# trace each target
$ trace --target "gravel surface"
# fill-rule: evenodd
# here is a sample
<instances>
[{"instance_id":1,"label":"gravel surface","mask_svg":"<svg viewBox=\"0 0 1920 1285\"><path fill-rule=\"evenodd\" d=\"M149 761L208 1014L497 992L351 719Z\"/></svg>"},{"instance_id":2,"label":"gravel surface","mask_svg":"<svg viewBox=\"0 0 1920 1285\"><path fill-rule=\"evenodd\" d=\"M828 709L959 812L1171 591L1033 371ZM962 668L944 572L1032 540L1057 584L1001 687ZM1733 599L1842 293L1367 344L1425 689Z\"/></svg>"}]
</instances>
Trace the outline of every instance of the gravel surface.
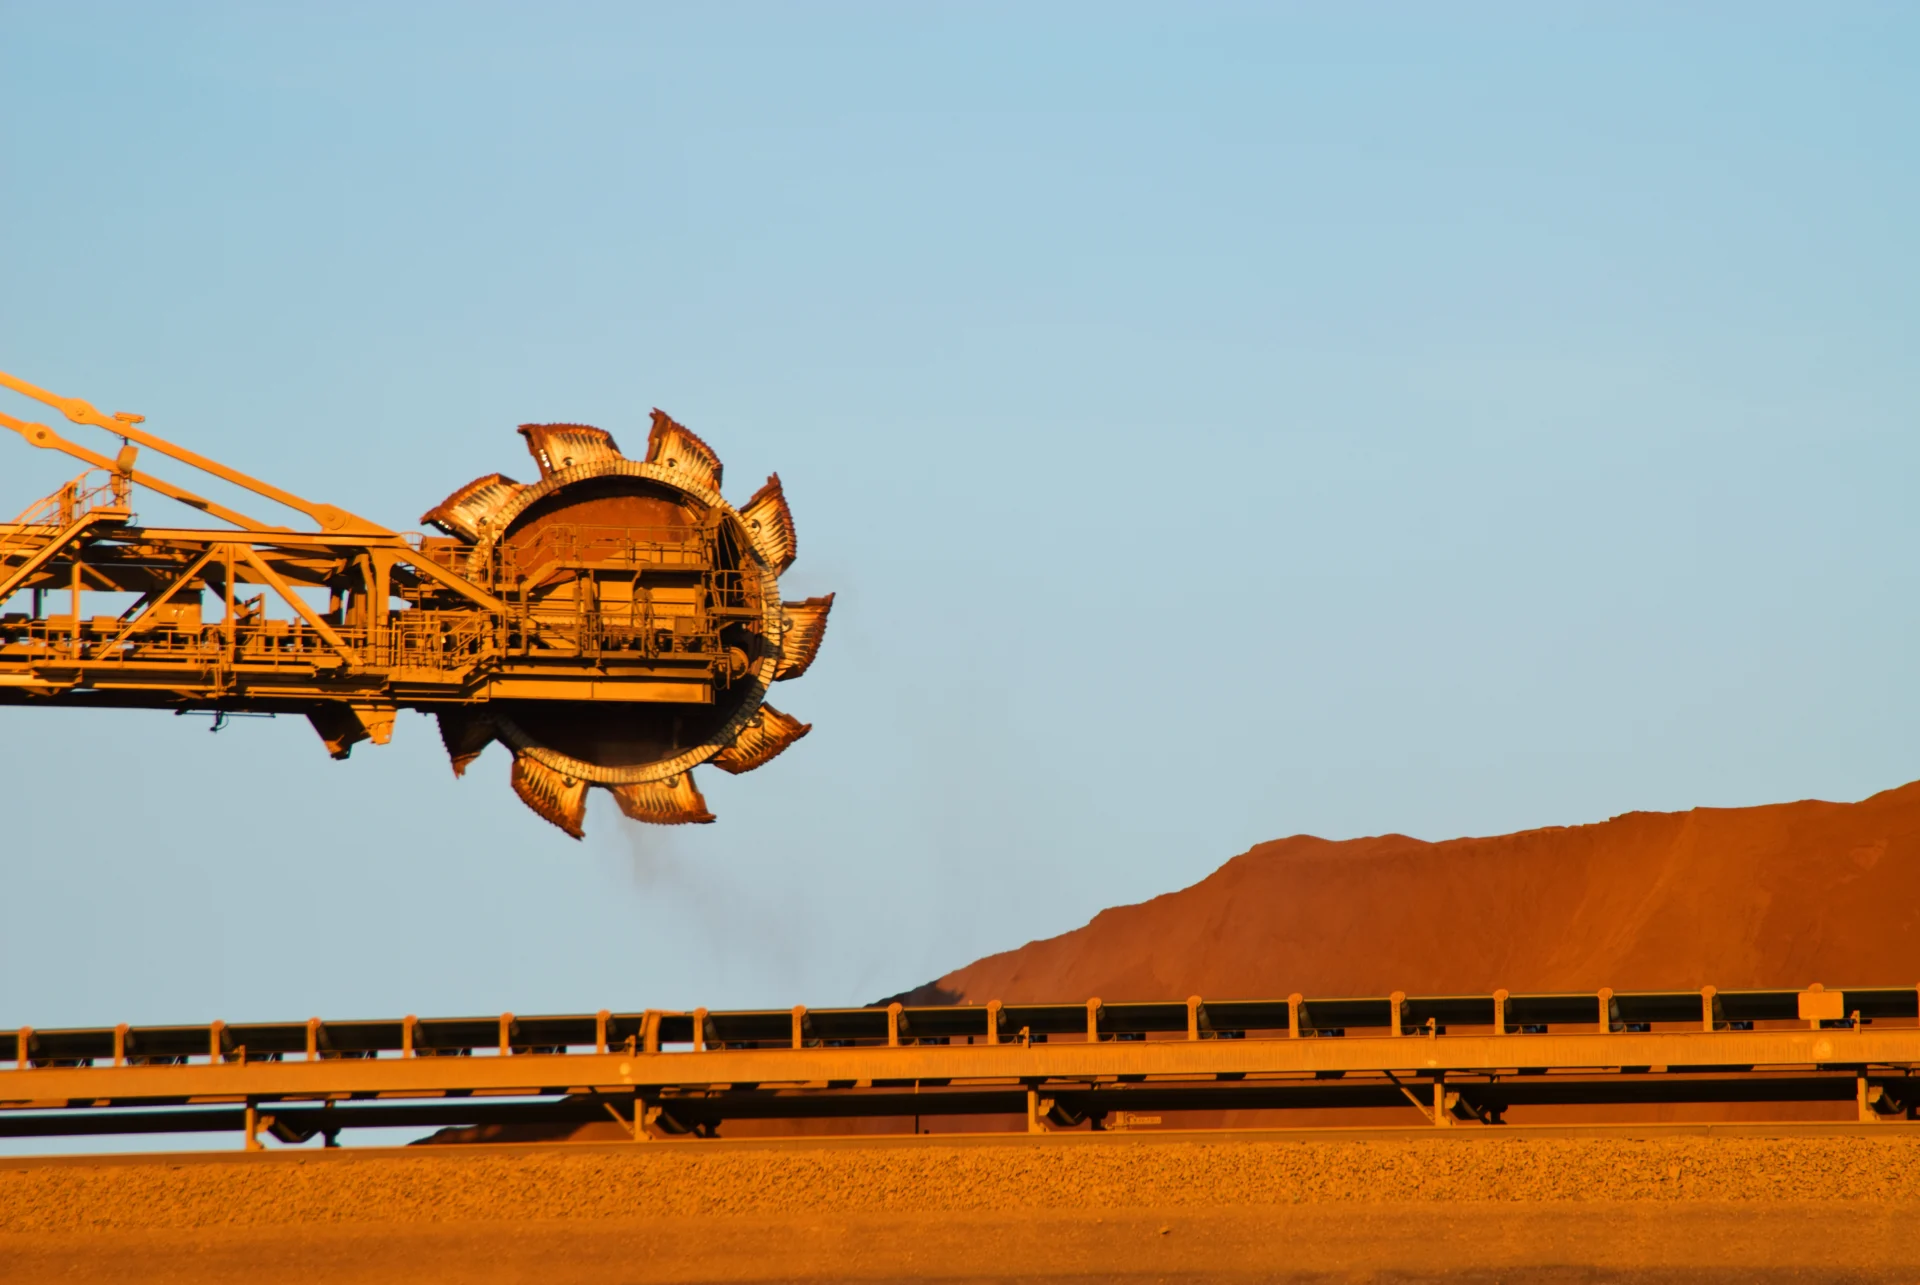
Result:
<instances>
[{"instance_id":1,"label":"gravel surface","mask_svg":"<svg viewBox=\"0 0 1920 1285\"><path fill-rule=\"evenodd\" d=\"M726 1147L678 1144L599 1148L352 1155L290 1152L222 1161L74 1162L0 1168L0 1233L33 1233L345 1223L440 1223L651 1216L867 1214L1275 1206L1325 1202L1912 1202L1920 1198L1920 1140L1816 1135L1799 1138L1529 1138L1419 1141L1129 1141L1122 1145L943 1145Z\"/></svg>"}]
</instances>

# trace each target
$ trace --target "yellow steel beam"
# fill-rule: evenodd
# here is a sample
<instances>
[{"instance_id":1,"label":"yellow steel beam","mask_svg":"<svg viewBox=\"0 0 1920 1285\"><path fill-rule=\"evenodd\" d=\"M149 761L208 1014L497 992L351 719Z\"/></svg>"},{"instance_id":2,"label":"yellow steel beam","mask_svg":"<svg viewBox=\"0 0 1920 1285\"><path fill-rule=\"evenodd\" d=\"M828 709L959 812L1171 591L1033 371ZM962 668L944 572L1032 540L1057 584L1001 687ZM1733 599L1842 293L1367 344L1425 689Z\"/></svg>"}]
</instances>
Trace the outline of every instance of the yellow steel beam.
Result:
<instances>
[{"instance_id":1,"label":"yellow steel beam","mask_svg":"<svg viewBox=\"0 0 1920 1285\"><path fill-rule=\"evenodd\" d=\"M327 549L358 550L373 547L384 547L400 537L374 537L363 535L320 532L303 532L275 528L249 534L251 542L262 547L297 549ZM126 538L162 543L204 543L208 541L227 541L235 538L236 532L210 529L137 526L128 528Z\"/></svg>"},{"instance_id":2,"label":"yellow steel beam","mask_svg":"<svg viewBox=\"0 0 1920 1285\"><path fill-rule=\"evenodd\" d=\"M470 582L403 544L404 554L398 560L491 612L501 615L506 614L506 606L502 601Z\"/></svg>"},{"instance_id":3,"label":"yellow steel beam","mask_svg":"<svg viewBox=\"0 0 1920 1285\"><path fill-rule=\"evenodd\" d=\"M129 467L123 468L119 462L68 441L45 425L0 413L0 425L14 430L35 447L55 450L108 472L121 472L135 483L248 531L263 532L285 530L267 524Z\"/></svg>"},{"instance_id":4,"label":"yellow steel beam","mask_svg":"<svg viewBox=\"0 0 1920 1285\"><path fill-rule=\"evenodd\" d=\"M90 528L100 525L107 520L108 515L95 510L80 515L30 554L21 565L12 572L0 576L0 602L4 602L23 585L39 570L65 549L81 538Z\"/></svg>"},{"instance_id":5,"label":"yellow steel beam","mask_svg":"<svg viewBox=\"0 0 1920 1285\"><path fill-rule=\"evenodd\" d=\"M289 585L262 560L252 548L241 544L231 546L248 567L271 587L331 646L352 666L357 668L361 662L358 655L340 635L293 592Z\"/></svg>"},{"instance_id":6,"label":"yellow steel beam","mask_svg":"<svg viewBox=\"0 0 1920 1285\"><path fill-rule=\"evenodd\" d=\"M138 632L144 623L202 570L215 554L219 546L209 546L204 552L167 586L165 590L149 602L132 620L128 621L114 638L99 649L93 659L103 660L129 637Z\"/></svg>"},{"instance_id":7,"label":"yellow steel beam","mask_svg":"<svg viewBox=\"0 0 1920 1285\"><path fill-rule=\"evenodd\" d=\"M346 534L393 535L389 529L332 505L313 502L179 446L137 427L144 417L123 412L111 416L103 414L83 399L63 397L0 371L0 385L60 411L70 422L93 425L164 454L178 461L310 516L324 531Z\"/></svg>"},{"instance_id":8,"label":"yellow steel beam","mask_svg":"<svg viewBox=\"0 0 1920 1285\"><path fill-rule=\"evenodd\" d=\"M245 528L255 548L340 550L389 553L392 563L405 565L488 611L501 615L507 614L506 603L469 580L439 564L406 543L402 537L392 534L380 535L328 532L308 533L255 525ZM128 540L154 544L202 546L210 541L229 542L234 533L190 528L127 527L121 534ZM240 526L251 520L212 505L209 511ZM159 491L165 485L135 473L134 480ZM19 529L14 524L0 524L0 535Z\"/></svg>"}]
</instances>

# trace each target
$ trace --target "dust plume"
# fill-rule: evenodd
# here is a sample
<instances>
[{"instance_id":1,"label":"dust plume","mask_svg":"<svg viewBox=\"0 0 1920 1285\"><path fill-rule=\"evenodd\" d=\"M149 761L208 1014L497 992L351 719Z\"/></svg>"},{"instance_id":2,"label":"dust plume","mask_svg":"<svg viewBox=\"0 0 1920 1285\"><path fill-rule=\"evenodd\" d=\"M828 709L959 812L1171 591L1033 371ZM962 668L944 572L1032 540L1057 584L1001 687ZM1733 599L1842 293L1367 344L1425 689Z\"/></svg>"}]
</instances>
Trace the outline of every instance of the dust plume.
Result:
<instances>
[{"instance_id":1,"label":"dust plume","mask_svg":"<svg viewBox=\"0 0 1920 1285\"><path fill-rule=\"evenodd\" d=\"M670 913L683 910L695 927L701 944L726 968L742 970L752 980L783 978L783 988L799 975L803 952L794 932L797 919L773 891L746 886L717 870L710 862L689 858L673 830L620 818L617 827L633 886Z\"/></svg>"}]
</instances>

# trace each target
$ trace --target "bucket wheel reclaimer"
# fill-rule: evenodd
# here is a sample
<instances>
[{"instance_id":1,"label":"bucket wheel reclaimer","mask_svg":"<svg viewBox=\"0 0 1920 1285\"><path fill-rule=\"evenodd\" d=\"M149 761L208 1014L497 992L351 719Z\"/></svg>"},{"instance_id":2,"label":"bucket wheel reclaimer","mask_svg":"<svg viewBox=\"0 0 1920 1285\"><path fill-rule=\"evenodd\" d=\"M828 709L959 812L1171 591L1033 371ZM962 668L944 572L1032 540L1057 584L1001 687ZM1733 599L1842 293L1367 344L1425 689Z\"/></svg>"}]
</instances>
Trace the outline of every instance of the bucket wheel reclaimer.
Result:
<instances>
[{"instance_id":1,"label":"bucket wheel reclaimer","mask_svg":"<svg viewBox=\"0 0 1920 1285\"><path fill-rule=\"evenodd\" d=\"M713 821L692 774L704 762L737 774L764 765L810 729L765 701L771 684L804 674L823 639L832 595L783 602L778 581L796 556L794 525L777 475L737 509L721 495L722 463L702 439L656 409L642 458L627 457L607 431L575 423L521 426L539 478L524 484L497 473L464 485L422 518L442 534L404 536L330 505L316 504L178 447L140 428L140 416L108 415L0 373L0 384L123 438L117 457L97 455L40 424L0 415L31 444L76 456L93 469L0 528L0 611L17 602L31 609L0 613L0 703L172 708L176 711L303 713L340 759L361 739L385 743L400 707L434 713L456 774L496 739L513 753L512 786L532 810L579 838L590 788L608 789L626 816L660 825ZM306 514L319 532L270 526L135 469L142 447ZM229 531L141 527L131 506L140 485L229 523ZM119 616L88 615L85 595L103 591L135 596Z\"/></svg>"}]
</instances>

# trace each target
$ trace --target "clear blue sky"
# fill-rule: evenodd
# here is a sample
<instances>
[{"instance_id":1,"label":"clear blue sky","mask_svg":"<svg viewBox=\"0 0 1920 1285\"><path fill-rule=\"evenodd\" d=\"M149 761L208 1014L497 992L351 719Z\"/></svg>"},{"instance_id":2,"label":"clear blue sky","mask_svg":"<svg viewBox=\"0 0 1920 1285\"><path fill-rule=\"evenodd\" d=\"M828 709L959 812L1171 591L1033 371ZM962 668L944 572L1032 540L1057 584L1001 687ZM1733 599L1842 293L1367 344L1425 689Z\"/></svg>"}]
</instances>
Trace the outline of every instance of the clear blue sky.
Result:
<instances>
[{"instance_id":1,"label":"clear blue sky","mask_svg":"<svg viewBox=\"0 0 1920 1285\"><path fill-rule=\"evenodd\" d=\"M816 730L778 763L740 780L705 774L716 826L634 833L601 795L577 844L519 805L498 747L456 783L425 717L338 765L300 720L208 725L158 714L0 710L0 1026L862 1002L1196 879L1253 842L1295 833L1443 837L1593 821L1628 810L1861 796L1920 776L1915 413L1920 312L1920 12L1905 6L1067 6L91 5L0 2L0 369L149 419L155 431L316 497L402 526L477 473L531 471L514 424L579 419L638 443L657 404L714 443L740 496L777 468L800 523L790 594L840 592L821 662L777 698ZM19 510L73 469L0 436L0 509Z\"/></svg>"}]
</instances>

